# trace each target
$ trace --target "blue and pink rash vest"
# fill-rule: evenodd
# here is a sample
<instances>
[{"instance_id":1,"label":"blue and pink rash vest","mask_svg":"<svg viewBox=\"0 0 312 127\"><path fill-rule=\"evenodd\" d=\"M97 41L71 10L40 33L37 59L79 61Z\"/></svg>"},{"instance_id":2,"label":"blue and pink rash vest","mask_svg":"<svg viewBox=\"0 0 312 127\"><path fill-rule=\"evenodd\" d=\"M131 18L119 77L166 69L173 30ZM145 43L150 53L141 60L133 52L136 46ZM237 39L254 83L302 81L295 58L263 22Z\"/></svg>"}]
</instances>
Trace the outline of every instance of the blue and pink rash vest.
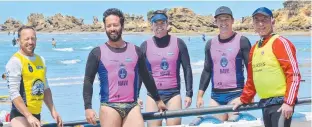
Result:
<instances>
[{"instance_id":1,"label":"blue and pink rash vest","mask_svg":"<svg viewBox=\"0 0 312 127\"><path fill-rule=\"evenodd\" d=\"M251 46L249 40L245 37L240 34L235 33L233 36L225 40L220 40L219 36L215 37L208 41L206 48L206 58L204 67L203 72L201 78L200 85L199 89L205 91L207 88L211 77L212 89L213 92L221 92L235 90L239 89L243 89L244 85L244 64L247 65L248 58L249 52Z\"/></svg>"},{"instance_id":2,"label":"blue and pink rash vest","mask_svg":"<svg viewBox=\"0 0 312 127\"><path fill-rule=\"evenodd\" d=\"M149 70L158 84L157 87L160 92L171 91L176 91L180 92L180 85L181 87L180 78L180 66L182 65L185 83L186 96L191 97L193 96L193 78L192 71L189 54L186 45L183 40L174 36L170 35L165 36L160 38L154 36L148 40L144 41L141 45L141 49L143 53L146 57L146 63Z\"/></svg>"},{"instance_id":3,"label":"blue and pink rash vest","mask_svg":"<svg viewBox=\"0 0 312 127\"><path fill-rule=\"evenodd\" d=\"M109 50L109 49L105 44L100 46L101 52L101 57L99 65L98 71L100 82L100 90L101 102L131 102L135 101L138 93L138 85L139 81L138 74L138 64L137 66L138 56L135 52L135 48L133 44L128 44L126 51L121 53L115 53Z\"/></svg>"},{"instance_id":4,"label":"blue and pink rash vest","mask_svg":"<svg viewBox=\"0 0 312 127\"><path fill-rule=\"evenodd\" d=\"M179 76L180 64L179 59L178 61L179 50L177 47L177 38L173 36L171 36L170 41L168 46L163 48L159 48L157 47L152 39L147 40L147 52L146 50L147 63L149 70L151 73L155 81L157 89L162 89L160 90L176 88L178 87L178 81L177 77Z\"/></svg>"},{"instance_id":5,"label":"blue and pink rash vest","mask_svg":"<svg viewBox=\"0 0 312 127\"><path fill-rule=\"evenodd\" d=\"M148 92L151 93L153 99L156 101L160 100L157 90L155 82L147 69L144 55L139 47L136 46L127 42L126 43L126 47L120 48L116 48L112 47L107 43L98 47L94 48L89 54L88 59L86 65L84 81L83 90L83 94L85 109L92 109L93 82L97 73L100 81L100 99L101 103L125 103L129 102L131 103L137 100L139 93L139 76L142 79Z\"/></svg>"},{"instance_id":6,"label":"blue and pink rash vest","mask_svg":"<svg viewBox=\"0 0 312 127\"><path fill-rule=\"evenodd\" d=\"M152 75L156 83L157 89L160 91L180 91L180 68L182 64L183 69L185 82L186 92L186 96L192 97L193 93L192 88L192 73L189 56L188 52L187 47L182 39L175 37L177 36L167 35L161 38L153 37L145 41L141 44L141 48L143 53L146 57L146 62L148 69Z\"/></svg>"}]
</instances>

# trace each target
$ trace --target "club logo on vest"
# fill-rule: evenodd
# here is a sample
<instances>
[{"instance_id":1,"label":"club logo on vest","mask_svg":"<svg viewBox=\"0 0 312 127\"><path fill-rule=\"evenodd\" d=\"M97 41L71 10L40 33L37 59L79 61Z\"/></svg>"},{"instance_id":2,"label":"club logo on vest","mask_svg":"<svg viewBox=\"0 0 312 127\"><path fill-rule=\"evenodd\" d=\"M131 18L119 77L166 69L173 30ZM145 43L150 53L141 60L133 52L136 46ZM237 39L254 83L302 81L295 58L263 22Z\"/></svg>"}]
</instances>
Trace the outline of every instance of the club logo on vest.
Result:
<instances>
[{"instance_id":1,"label":"club logo on vest","mask_svg":"<svg viewBox=\"0 0 312 127\"><path fill-rule=\"evenodd\" d=\"M36 66L36 69L40 70L43 69L43 66Z\"/></svg>"},{"instance_id":2,"label":"club logo on vest","mask_svg":"<svg viewBox=\"0 0 312 127\"><path fill-rule=\"evenodd\" d=\"M226 67L228 65L228 61L225 56L222 56L220 63L220 64L222 67Z\"/></svg>"},{"instance_id":3,"label":"club logo on vest","mask_svg":"<svg viewBox=\"0 0 312 127\"><path fill-rule=\"evenodd\" d=\"M121 63L120 68L118 72L118 74L119 78L123 79L127 77L127 72L125 68L125 66L126 65L122 64Z\"/></svg>"},{"instance_id":4,"label":"club logo on vest","mask_svg":"<svg viewBox=\"0 0 312 127\"><path fill-rule=\"evenodd\" d=\"M32 90L31 94L35 96L38 96L43 95L44 89L44 85L43 81L42 81L39 79L38 79L33 83Z\"/></svg>"},{"instance_id":5,"label":"club logo on vest","mask_svg":"<svg viewBox=\"0 0 312 127\"><path fill-rule=\"evenodd\" d=\"M226 49L230 52L232 52L233 49L231 48Z\"/></svg>"},{"instance_id":6,"label":"club logo on vest","mask_svg":"<svg viewBox=\"0 0 312 127\"><path fill-rule=\"evenodd\" d=\"M167 70L169 67L169 65L166 59L167 58L162 58L161 65L160 66L162 70Z\"/></svg>"},{"instance_id":7,"label":"club logo on vest","mask_svg":"<svg viewBox=\"0 0 312 127\"><path fill-rule=\"evenodd\" d=\"M173 56L175 54L172 52L168 52L167 55L169 56Z\"/></svg>"},{"instance_id":8,"label":"club logo on vest","mask_svg":"<svg viewBox=\"0 0 312 127\"><path fill-rule=\"evenodd\" d=\"M116 62L120 62L117 60L111 60L109 61Z\"/></svg>"},{"instance_id":9,"label":"club logo on vest","mask_svg":"<svg viewBox=\"0 0 312 127\"><path fill-rule=\"evenodd\" d=\"M131 58L127 58L126 57L125 62L132 62L132 59Z\"/></svg>"},{"instance_id":10,"label":"club logo on vest","mask_svg":"<svg viewBox=\"0 0 312 127\"><path fill-rule=\"evenodd\" d=\"M28 63L28 68L29 72L33 72L33 70L32 66Z\"/></svg>"},{"instance_id":11,"label":"club logo on vest","mask_svg":"<svg viewBox=\"0 0 312 127\"><path fill-rule=\"evenodd\" d=\"M153 55L160 56L162 55L155 53L153 53L153 54Z\"/></svg>"}]
</instances>

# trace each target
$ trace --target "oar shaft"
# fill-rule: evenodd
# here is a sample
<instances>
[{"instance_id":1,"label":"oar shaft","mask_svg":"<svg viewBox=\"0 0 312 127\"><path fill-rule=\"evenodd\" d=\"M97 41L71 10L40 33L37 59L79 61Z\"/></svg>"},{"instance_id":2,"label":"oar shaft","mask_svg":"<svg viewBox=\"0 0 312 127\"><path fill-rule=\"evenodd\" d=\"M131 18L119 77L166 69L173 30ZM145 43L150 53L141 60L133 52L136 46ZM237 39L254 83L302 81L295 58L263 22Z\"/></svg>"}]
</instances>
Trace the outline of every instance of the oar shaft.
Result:
<instances>
[{"instance_id":1,"label":"oar shaft","mask_svg":"<svg viewBox=\"0 0 312 127\"><path fill-rule=\"evenodd\" d=\"M194 108L178 110L174 110L163 112L152 112L142 113L144 121L145 120L151 120L168 118L181 117L194 116L198 115L215 114L219 113L232 112L233 105L225 105L221 106L214 107L198 108ZM243 105L238 108L238 111L257 110L263 108L258 106L258 103L251 103L253 104ZM89 124L85 121L72 121L68 122L66 122L65 121L64 126L71 126L85 124ZM296 105L310 104L311 103L311 99L310 97L308 98L301 98L299 99L297 104ZM54 123L49 123L51 124L46 124L42 126L44 127L51 127L57 125ZM97 121L98 123L100 122L98 121Z\"/></svg>"},{"instance_id":2,"label":"oar shaft","mask_svg":"<svg viewBox=\"0 0 312 127\"><path fill-rule=\"evenodd\" d=\"M141 114L143 115L144 120L151 120L169 118L179 117L194 116L201 115L214 114L230 112L233 112L232 107L233 109L233 105L224 105L222 106L213 107L199 108L193 108L189 109L175 110L163 112L153 112L145 113ZM258 103L251 103L253 104L244 105L240 106L237 110L238 111L244 111L255 110L263 108L258 105ZM299 100L298 101L297 105L306 104L311 103L311 98L303 98Z\"/></svg>"}]
</instances>

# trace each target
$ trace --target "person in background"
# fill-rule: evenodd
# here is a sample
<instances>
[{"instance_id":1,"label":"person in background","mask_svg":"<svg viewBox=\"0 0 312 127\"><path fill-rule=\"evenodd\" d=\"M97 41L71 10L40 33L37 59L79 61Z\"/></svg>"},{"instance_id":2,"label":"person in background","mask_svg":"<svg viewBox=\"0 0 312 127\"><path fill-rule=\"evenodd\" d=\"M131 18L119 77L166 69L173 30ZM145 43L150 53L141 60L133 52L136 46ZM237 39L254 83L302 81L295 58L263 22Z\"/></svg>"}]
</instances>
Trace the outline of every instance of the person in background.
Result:
<instances>
[{"instance_id":1,"label":"person in background","mask_svg":"<svg viewBox=\"0 0 312 127\"><path fill-rule=\"evenodd\" d=\"M15 46L16 45L16 41L15 36L12 41L12 45Z\"/></svg>"},{"instance_id":2,"label":"person in background","mask_svg":"<svg viewBox=\"0 0 312 127\"><path fill-rule=\"evenodd\" d=\"M56 40L55 42L54 38L52 38L52 44L53 48L56 48Z\"/></svg>"}]
</instances>

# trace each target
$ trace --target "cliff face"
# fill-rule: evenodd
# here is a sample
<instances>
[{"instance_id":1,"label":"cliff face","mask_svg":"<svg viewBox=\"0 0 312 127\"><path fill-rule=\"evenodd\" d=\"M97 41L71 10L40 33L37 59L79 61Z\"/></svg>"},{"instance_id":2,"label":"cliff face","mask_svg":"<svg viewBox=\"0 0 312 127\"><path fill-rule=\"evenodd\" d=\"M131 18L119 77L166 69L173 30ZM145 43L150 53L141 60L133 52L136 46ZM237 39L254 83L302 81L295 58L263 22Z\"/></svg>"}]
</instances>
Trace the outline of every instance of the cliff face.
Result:
<instances>
[{"instance_id":1,"label":"cliff face","mask_svg":"<svg viewBox=\"0 0 312 127\"><path fill-rule=\"evenodd\" d=\"M5 24L0 25L3 31L9 31L10 30L15 31L24 24L20 23L22 22L16 20L12 18L7 19L4 23Z\"/></svg>"},{"instance_id":2,"label":"cliff face","mask_svg":"<svg viewBox=\"0 0 312 127\"><path fill-rule=\"evenodd\" d=\"M284 3L284 8L276 11L274 11L274 14L276 25L277 30L284 31L297 31L295 30L307 31L311 30L311 2L309 1L287 1L285 2Z\"/></svg>"},{"instance_id":3,"label":"cliff face","mask_svg":"<svg viewBox=\"0 0 312 127\"><path fill-rule=\"evenodd\" d=\"M178 8L173 8L169 10L168 10L167 14L169 18L169 25L173 26L172 27L172 32L212 32L216 27L213 22L214 20L213 16L204 16L196 14L191 10L187 8L180 7Z\"/></svg>"},{"instance_id":4,"label":"cliff face","mask_svg":"<svg viewBox=\"0 0 312 127\"><path fill-rule=\"evenodd\" d=\"M73 17L75 16L65 16L61 14L56 14L50 17L45 17L43 14L33 13L27 17L28 22L24 25L29 25L34 27L38 31L44 31L48 32L57 31L85 32L98 31L105 31L102 19L99 20L95 15L93 18L93 24L84 24L84 19ZM276 31L311 31L311 3L308 1L298 0L300 1L287 1L283 2L284 8L273 11L273 13L275 20L275 27L274 27ZM193 11L187 8L179 7L175 8L167 9L166 8L169 19L169 24L171 28L171 32L177 33L192 32L212 32L217 31L217 27L214 23L214 19L212 15L205 16L194 13ZM125 14L125 31L132 32L142 32L151 31L150 23L149 20L145 20L144 16L138 15L129 14ZM254 31L252 27L252 18L249 16L239 19L235 19L233 27L235 31L251 32ZM19 27L23 25L21 22L11 18L9 18L3 23L5 24L0 24L0 31L16 31ZM151 11L147 12L148 17L151 15Z\"/></svg>"},{"instance_id":5,"label":"cliff face","mask_svg":"<svg viewBox=\"0 0 312 127\"><path fill-rule=\"evenodd\" d=\"M37 31L68 31L70 30L77 31L81 30L81 28L84 23L83 24L83 19L79 19L72 16L63 16L63 15L59 13L51 17L47 17L45 18L43 14L32 13L31 15L27 17L28 21L27 25L33 26Z\"/></svg>"},{"instance_id":6,"label":"cliff face","mask_svg":"<svg viewBox=\"0 0 312 127\"><path fill-rule=\"evenodd\" d=\"M134 15L126 14L124 15L125 17L125 24L124 29L125 31L134 32L141 32L148 31L149 25L149 23L145 21L143 16L139 15L140 16Z\"/></svg>"},{"instance_id":7,"label":"cliff face","mask_svg":"<svg viewBox=\"0 0 312 127\"><path fill-rule=\"evenodd\" d=\"M287 1L283 2L284 8L273 11L273 15L275 20L275 24L274 29L277 31L310 31L311 29L311 2L298 0L299 1ZM236 21L234 27L235 30L242 31L252 31L252 18L249 16Z\"/></svg>"}]
</instances>

